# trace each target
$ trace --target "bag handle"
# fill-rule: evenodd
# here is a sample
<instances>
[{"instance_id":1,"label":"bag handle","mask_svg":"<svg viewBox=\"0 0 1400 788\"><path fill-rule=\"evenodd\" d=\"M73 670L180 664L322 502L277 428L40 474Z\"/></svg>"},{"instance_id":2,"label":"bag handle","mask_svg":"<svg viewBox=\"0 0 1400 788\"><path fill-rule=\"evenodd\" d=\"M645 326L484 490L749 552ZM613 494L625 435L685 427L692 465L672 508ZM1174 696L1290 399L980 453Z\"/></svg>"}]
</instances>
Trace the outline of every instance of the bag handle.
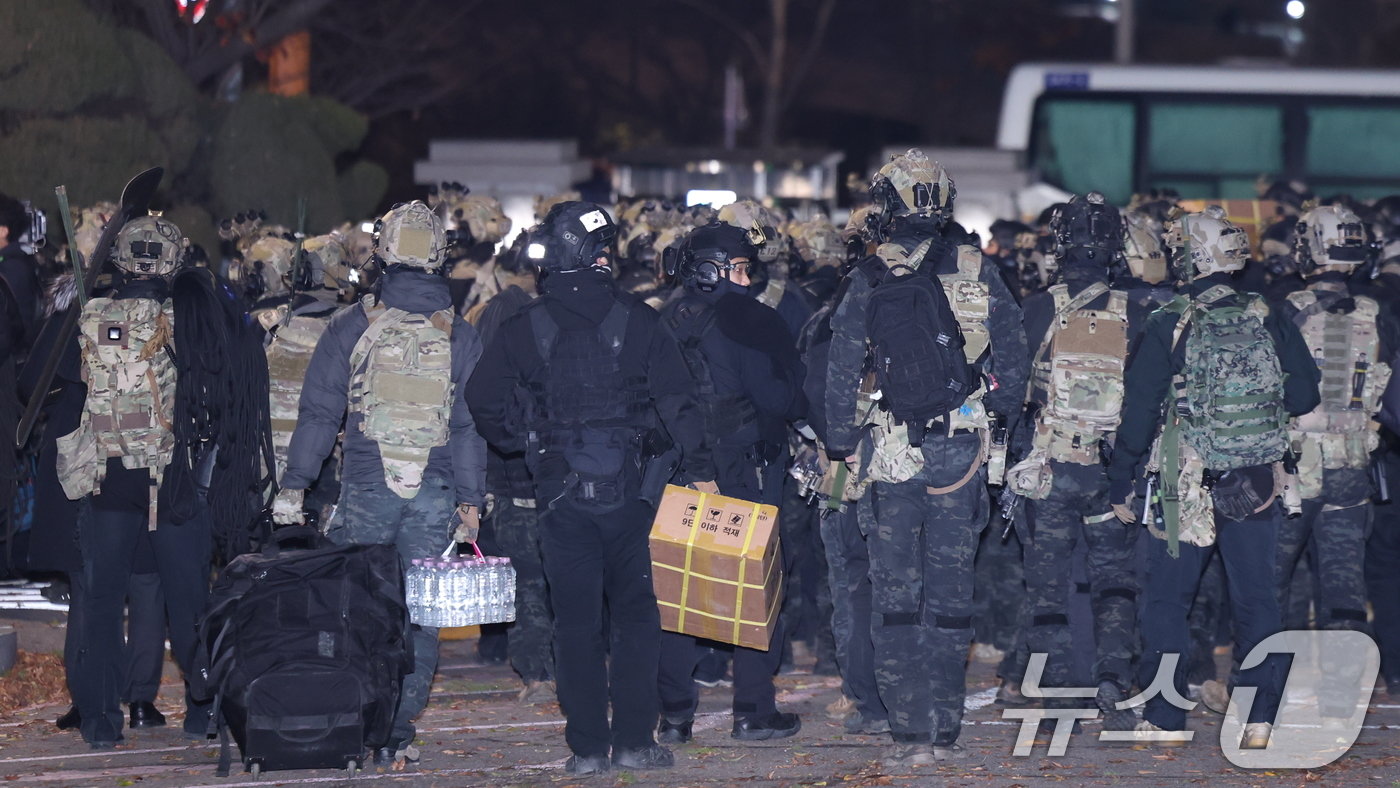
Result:
<instances>
[{"instance_id":1,"label":"bag handle","mask_svg":"<svg viewBox=\"0 0 1400 788\"><path fill-rule=\"evenodd\" d=\"M449 558L454 554L459 543L455 542L451 542L443 552L440 557L445 558ZM474 541L469 543L478 559L484 559L484 555L475 541Z\"/></svg>"},{"instance_id":2,"label":"bag handle","mask_svg":"<svg viewBox=\"0 0 1400 788\"><path fill-rule=\"evenodd\" d=\"M270 538L262 551L264 555L275 555L285 548L286 543L298 540L305 540L314 548L323 546L327 541L317 528L307 525L291 525L281 527L272 531Z\"/></svg>"}]
</instances>

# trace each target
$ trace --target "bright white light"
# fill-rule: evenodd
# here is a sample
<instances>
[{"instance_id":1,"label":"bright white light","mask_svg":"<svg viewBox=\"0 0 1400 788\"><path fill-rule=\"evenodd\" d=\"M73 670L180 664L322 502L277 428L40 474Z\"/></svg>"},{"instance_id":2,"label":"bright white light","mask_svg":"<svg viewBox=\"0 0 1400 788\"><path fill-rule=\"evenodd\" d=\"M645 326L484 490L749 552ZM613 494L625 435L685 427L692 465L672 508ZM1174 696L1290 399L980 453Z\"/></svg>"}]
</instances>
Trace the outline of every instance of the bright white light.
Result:
<instances>
[{"instance_id":1,"label":"bright white light","mask_svg":"<svg viewBox=\"0 0 1400 788\"><path fill-rule=\"evenodd\" d=\"M533 260L539 260L544 259L546 252L546 248L544 244L535 242L529 244L527 248L527 256Z\"/></svg>"},{"instance_id":2,"label":"bright white light","mask_svg":"<svg viewBox=\"0 0 1400 788\"><path fill-rule=\"evenodd\" d=\"M374 231L374 222L370 221L363 221L360 227L361 232L372 234Z\"/></svg>"},{"instance_id":3,"label":"bright white light","mask_svg":"<svg viewBox=\"0 0 1400 788\"><path fill-rule=\"evenodd\" d=\"M718 174L722 168L722 163L718 160L712 159L703 163L700 168L702 172L710 174Z\"/></svg>"},{"instance_id":4,"label":"bright white light","mask_svg":"<svg viewBox=\"0 0 1400 788\"><path fill-rule=\"evenodd\" d=\"M686 201L688 207L699 205L708 205L716 209L721 208L736 201L738 196L733 190L711 190L695 189L687 192Z\"/></svg>"},{"instance_id":5,"label":"bright white light","mask_svg":"<svg viewBox=\"0 0 1400 788\"><path fill-rule=\"evenodd\" d=\"M1300 0L1289 0L1285 7L1286 14L1295 20L1299 20L1304 17L1306 9L1305 3Z\"/></svg>"}]
</instances>

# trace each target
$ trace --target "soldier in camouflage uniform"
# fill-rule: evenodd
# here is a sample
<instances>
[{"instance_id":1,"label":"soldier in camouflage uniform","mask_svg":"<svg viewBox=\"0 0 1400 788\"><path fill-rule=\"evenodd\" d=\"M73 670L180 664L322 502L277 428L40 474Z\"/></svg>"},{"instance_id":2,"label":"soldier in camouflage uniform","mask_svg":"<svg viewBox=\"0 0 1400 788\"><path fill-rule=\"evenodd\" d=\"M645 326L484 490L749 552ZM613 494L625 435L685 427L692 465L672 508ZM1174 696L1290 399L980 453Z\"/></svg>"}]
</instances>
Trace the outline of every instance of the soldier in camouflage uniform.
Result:
<instances>
[{"instance_id":1,"label":"soldier in camouflage uniform","mask_svg":"<svg viewBox=\"0 0 1400 788\"><path fill-rule=\"evenodd\" d=\"M1036 415L1017 432L1029 438L1030 452L1008 473L1007 488L1026 497L1026 516L1030 538L1025 547L1024 562L1030 617L1027 638L1030 653L1048 655L1041 687L1067 687L1089 680L1097 689L1096 701L1110 730L1130 730L1136 722L1131 711L1116 708L1133 687L1131 666L1136 650L1137 579L1134 569L1135 532L1113 517L1103 459L1117 423L1123 393L1122 372L1130 340L1138 327L1130 324L1127 293L1107 286L1110 267L1122 251L1122 219L1099 193L1073 198L1050 224L1056 240L1060 283L1025 299L1026 334L1040 347L1032 358L1033 373L1027 399ZM1096 656L1093 676L1072 676L1072 639L1068 607L1070 576L1065 570L1081 537L1086 543Z\"/></svg>"},{"instance_id":2,"label":"soldier in camouflage uniform","mask_svg":"<svg viewBox=\"0 0 1400 788\"><path fill-rule=\"evenodd\" d=\"M1322 206L1305 213L1299 220L1295 258L1308 287L1288 295L1278 308L1282 316L1298 326L1322 374L1322 403L1310 413L1293 419L1288 435L1298 458L1297 472L1302 503L1301 516L1285 518L1278 539L1278 590L1282 607L1302 551L1310 543L1321 589L1321 603L1316 615L1318 628L1366 630L1365 589L1363 573L1365 541L1370 522L1371 482L1368 471L1372 452L1380 445L1374 418L1391 371L1386 362L1397 348L1394 321L1375 299L1352 291L1346 279L1366 258L1365 231L1358 216L1344 206ZM1332 684L1319 690L1323 718L1350 717L1357 698L1358 678L1325 671Z\"/></svg>"},{"instance_id":3,"label":"soldier in camouflage uniform","mask_svg":"<svg viewBox=\"0 0 1400 788\"><path fill-rule=\"evenodd\" d=\"M1204 212L1186 216L1168 225L1167 241L1175 274L1186 282L1179 297L1150 316L1128 361L1122 413L1108 474L1114 511L1127 524L1141 520L1148 471L1160 469L1154 481L1161 489L1160 525L1148 519L1147 574L1142 611L1143 654L1138 673L1138 686L1150 686L1166 653L1179 655L1174 681L1178 694L1186 695L1187 615L1206 561L1218 545L1224 563L1234 616L1236 653L1239 658L1281 627L1273 574L1280 508L1273 503L1275 462L1283 458L1287 441L1282 429L1285 416L1306 413L1318 404L1317 370L1298 330L1256 295L1234 290L1230 273L1242 267L1249 254L1248 238L1213 205ZM1238 676L1239 683L1259 689L1245 726L1244 747L1267 747L1283 677L1278 662L1271 658ZM1185 729L1185 711L1159 695L1148 700L1138 729L1157 734ZM1222 397L1249 398L1250 406L1200 408L1201 395L1216 392Z\"/></svg>"},{"instance_id":4,"label":"soldier in camouflage uniform","mask_svg":"<svg viewBox=\"0 0 1400 788\"><path fill-rule=\"evenodd\" d=\"M380 297L370 297L332 317L311 359L272 517L279 523L302 522L305 489L316 479L345 422L341 500L327 536L338 543L395 544L403 562L440 555L450 540L475 541L484 497L486 450L464 398L465 385L482 351L474 329L454 313L442 269L445 258L445 236L440 220L420 201L393 208L378 222L375 254L386 267ZM437 628L413 626L414 672L405 678L388 745L375 751L375 763L401 766L418 758L413 721L426 705L437 661Z\"/></svg>"},{"instance_id":5,"label":"soldier in camouflage uniform","mask_svg":"<svg viewBox=\"0 0 1400 788\"><path fill-rule=\"evenodd\" d=\"M980 533L989 518L984 464L988 414L1019 412L1027 371L1027 354L1019 307L992 262L985 262L979 248L953 246L942 235L953 209L953 185L945 170L914 149L888 162L872 179L872 195L880 206L875 230L882 241L877 255L864 260L848 275L845 292L833 313L825 408L830 456L835 460L860 455L875 521L869 540L873 594L872 632L876 653L876 674L895 746L886 763L892 768L910 768L957 756L965 692L965 660L972 633L973 563ZM910 447L907 428L857 395L868 367L867 315L871 298L888 261L898 263L929 261L918 270L935 274L966 338L967 361L979 363L984 382L962 407L932 424L920 448Z\"/></svg>"}]
</instances>

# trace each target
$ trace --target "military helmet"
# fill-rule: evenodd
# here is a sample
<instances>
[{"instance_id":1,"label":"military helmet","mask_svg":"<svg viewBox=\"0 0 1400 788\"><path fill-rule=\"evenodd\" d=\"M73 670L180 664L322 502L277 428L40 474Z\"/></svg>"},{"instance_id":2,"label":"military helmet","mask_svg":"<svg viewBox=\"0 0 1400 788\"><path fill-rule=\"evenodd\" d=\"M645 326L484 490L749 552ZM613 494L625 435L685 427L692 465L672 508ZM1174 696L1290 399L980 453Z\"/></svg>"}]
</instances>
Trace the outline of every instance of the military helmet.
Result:
<instances>
[{"instance_id":1,"label":"military helmet","mask_svg":"<svg viewBox=\"0 0 1400 788\"><path fill-rule=\"evenodd\" d=\"M1123 223L1118 211L1114 206L1108 204L1101 193L1091 191L1082 197L1077 195L1057 210L1051 219L1049 229L1055 240L1058 254L1062 256L1069 250L1085 250L1088 258L1099 259L1106 267L1123 248Z\"/></svg>"},{"instance_id":2,"label":"military helmet","mask_svg":"<svg viewBox=\"0 0 1400 788\"><path fill-rule=\"evenodd\" d=\"M595 203L579 201L565 201L554 204L544 220L531 234L528 256L543 270L549 272L564 272L587 269L595 265L597 258L606 257L611 261L611 248L617 236L617 226L606 211Z\"/></svg>"},{"instance_id":3,"label":"military helmet","mask_svg":"<svg viewBox=\"0 0 1400 788\"><path fill-rule=\"evenodd\" d=\"M299 272L298 289L307 290L320 289L347 292L353 289L359 276L352 276L352 267L350 263L350 253L340 235L333 233L309 238L303 242L301 268Z\"/></svg>"},{"instance_id":4,"label":"military helmet","mask_svg":"<svg viewBox=\"0 0 1400 788\"><path fill-rule=\"evenodd\" d=\"M683 284L695 287L703 291L712 291L726 274L737 265L731 261L738 259L755 261L757 250L746 231L725 222L716 221L691 231L682 242L678 253L673 259L666 273L679 277Z\"/></svg>"},{"instance_id":5,"label":"military helmet","mask_svg":"<svg viewBox=\"0 0 1400 788\"><path fill-rule=\"evenodd\" d=\"M1167 223L1164 238L1165 244L1172 251L1171 260L1174 274L1183 282L1221 271L1229 272L1243 269L1250 257L1250 242L1246 233L1227 219L1224 208L1213 204L1201 212L1184 215ZM1186 251L1189 246L1189 259Z\"/></svg>"},{"instance_id":6,"label":"military helmet","mask_svg":"<svg viewBox=\"0 0 1400 788\"><path fill-rule=\"evenodd\" d=\"M790 233L796 253L813 268L826 266L837 267L845 260L846 250L841 233L825 216L817 215L807 221L792 224Z\"/></svg>"},{"instance_id":7,"label":"military helmet","mask_svg":"<svg viewBox=\"0 0 1400 788\"><path fill-rule=\"evenodd\" d=\"M1162 227L1151 215L1137 211L1128 211L1123 214L1123 263L1131 276L1149 284L1160 284L1168 279L1169 273L1167 261L1162 242Z\"/></svg>"},{"instance_id":8,"label":"military helmet","mask_svg":"<svg viewBox=\"0 0 1400 788\"><path fill-rule=\"evenodd\" d=\"M894 156L871 179L870 191L871 199L889 220L899 216L913 215L946 218L952 215L956 190L952 179L942 165L929 159L920 149L910 149L905 153Z\"/></svg>"},{"instance_id":9,"label":"military helmet","mask_svg":"<svg viewBox=\"0 0 1400 788\"><path fill-rule=\"evenodd\" d=\"M142 277L163 277L173 274L183 253L183 237L179 228L173 223L159 216L149 215L136 218L125 224L119 232L116 244L115 262L117 267L130 274Z\"/></svg>"},{"instance_id":10,"label":"military helmet","mask_svg":"<svg viewBox=\"0 0 1400 788\"><path fill-rule=\"evenodd\" d=\"M749 243L755 248L757 261L767 264L776 261L787 250L787 241L779 229L780 223L772 211L754 200L745 199L723 206L718 213L718 220L736 227L745 232Z\"/></svg>"},{"instance_id":11,"label":"military helmet","mask_svg":"<svg viewBox=\"0 0 1400 788\"><path fill-rule=\"evenodd\" d=\"M417 200L395 206L375 224L375 248L378 258L387 265L402 265L413 268L437 271L445 261L446 239L443 223L424 202Z\"/></svg>"},{"instance_id":12,"label":"military helmet","mask_svg":"<svg viewBox=\"0 0 1400 788\"><path fill-rule=\"evenodd\" d=\"M1365 261L1367 254L1365 231L1360 218L1349 208L1343 205L1329 205L1314 208L1301 215L1296 226L1294 252L1299 272L1305 276L1319 272L1325 266L1355 266Z\"/></svg>"},{"instance_id":13,"label":"military helmet","mask_svg":"<svg viewBox=\"0 0 1400 788\"><path fill-rule=\"evenodd\" d=\"M291 278L296 245L295 241L281 235L267 234L256 239L243 255L244 286L255 292L255 297L273 297L285 295L290 291Z\"/></svg>"},{"instance_id":14,"label":"military helmet","mask_svg":"<svg viewBox=\"0 0 1400 788\"><path fill-rule=\"evenodd\" d=\"M496 244L502 241L512 230L512 221L504 212L499 200L485 195L470 194L448 203L448 214L445 221L446 228L452 230L466 229L470 235L472 244L488 243Z\"/></svg>"},{"instance_id":15,"label":"military helmet","mask_svg":"<svg viewBox=\"0 0 1400 788\"><path fill-rule=\"evenodd\" d=\"M535 221L542 224L553 207L563 202L580 201L581 197L580 192L571 190L552 195L539 195L535 198L534 205Z\"/></svg>"}]
</instances>

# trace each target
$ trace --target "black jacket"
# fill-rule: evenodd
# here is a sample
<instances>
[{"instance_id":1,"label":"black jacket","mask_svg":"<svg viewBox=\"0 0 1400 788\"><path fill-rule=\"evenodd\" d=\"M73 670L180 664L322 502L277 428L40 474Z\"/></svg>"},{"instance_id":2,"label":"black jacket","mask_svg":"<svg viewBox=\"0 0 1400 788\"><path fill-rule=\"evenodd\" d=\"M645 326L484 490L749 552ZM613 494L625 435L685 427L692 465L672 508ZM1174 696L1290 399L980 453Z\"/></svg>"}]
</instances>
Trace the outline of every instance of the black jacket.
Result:
<instances>
[{"instance_id":1,"label":"black jacket","mask_svg":"<svg viewBox=\"0 0 1400 788\"><path fill-rule=\"evenodd\" d=\"M34 259L28 255L16 244L10 244L0 249L0 286L0 361L13 357L20 358L27 352L28 346L35 334L40 312L42 296Z\"/></svg>"},{"instance_id":2,"label":"black jacket","mask_svg":"<svg viewBox=\"0 0 1400 788\"><path fill-rule=\"evenodd\" d=\"M625 376L646 378L656 418L684 454L678 481L702 481L714 479L714 465L703 437L703 425L694 406L694 388L676 342L661 324L658 314L636 297L617 290L607 269L549 274L541 283L542 295L529 308L545 309L562 330L579 330L599 327L616 301L622 300L630 305L619 361ZM504 454L516 454L526 451L528 433L539 425L530 424L524 393L547 378L549 369L538 348L527 310L506 318L491 341L467 387L467 399L482 434L489 443Z\"/></svg>"},{"instance_id":3,"label":"black jacket","mask_svg":"<svg viewBox=\"0 0 1400 788\"><path fill-rule=\"evenodd\" d=\"M1173 377L1183 371L1186 341L1179 341L1173 348L1173 335L1178 319L1178 314L1159 309L1149 317L1128 360L1122 416L1108 473L1113 501L1125 501L1143 470L1143 466L1158 432L1165 402ZM1271 309L1264 324L1274 342L1284 379L1284 407L1290 416L1308 413L1320 402L1318 387L1320 375L1297 328L1276 309ZM1181 292L1193 297L1216 285L1233 286L1230 274L1221 272L1198 279L1185 286ZM1218 303L1228 306L1235 297L1229 296Z\"/></svg>"}]
</instances>

